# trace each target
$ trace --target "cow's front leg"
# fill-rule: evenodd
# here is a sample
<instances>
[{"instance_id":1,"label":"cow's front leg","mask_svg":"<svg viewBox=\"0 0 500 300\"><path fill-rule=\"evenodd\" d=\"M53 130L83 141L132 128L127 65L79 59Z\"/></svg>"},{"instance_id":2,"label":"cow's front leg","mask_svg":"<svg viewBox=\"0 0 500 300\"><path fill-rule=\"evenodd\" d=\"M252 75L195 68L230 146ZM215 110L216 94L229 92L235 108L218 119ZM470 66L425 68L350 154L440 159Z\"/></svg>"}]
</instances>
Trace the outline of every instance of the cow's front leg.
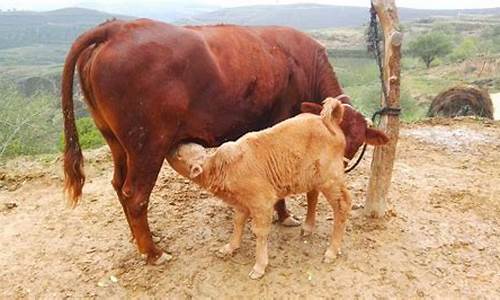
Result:
<instances>
[{"instance_id":1,"label":"cow's front leg","mask_svg":"<svg viewBox=\"0 0 500 300\"><path fill-rule=\"evenodd\" d=\"M285 201L284 199L280 199L275 205L274 207L277 213L278 217L278 222L282 225L288 227L294 227L299 226L301 225L300 221L287 210Z\"/></svg>"},{"instance_id":2,"label":"cow's front leg","mask_svg":"<svg viewBox=\"0 0 500 300\"><path fill-rule=\"evenodd\" d=\"M233 221L233 232L229 243L228 243L219 249L219 253L223 255L233 255L234 251L240 248L243 233L244 229L245 223L249 216L249 211L245 208L239 208L238 206L235 210Z\"/></svg>"}]
</instances>

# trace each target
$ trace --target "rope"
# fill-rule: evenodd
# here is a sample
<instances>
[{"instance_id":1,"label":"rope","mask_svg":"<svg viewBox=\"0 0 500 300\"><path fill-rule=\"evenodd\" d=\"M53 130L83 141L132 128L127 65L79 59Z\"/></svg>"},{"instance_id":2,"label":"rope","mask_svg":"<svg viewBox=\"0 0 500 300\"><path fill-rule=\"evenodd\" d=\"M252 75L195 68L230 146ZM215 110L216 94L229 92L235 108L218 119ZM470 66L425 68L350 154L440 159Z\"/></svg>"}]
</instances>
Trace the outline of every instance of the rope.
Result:
<instances>
[{"instance_id":1,"label":"rope","mask_svg":"<svg viewBox=\"0 0 500 300\"><path fill-rule=\"evenodd\" d=\"M361 153L358 157L358 158L355 163L351 166L345 169L344 171L346 174L350 172L356 168L358 166L362 159L365 153L367 146L367 145L368 144L364 143Z\"/></svg>"},{"instance_id":2,"label":"rope","mask_svg":"<svg viewBox=\"0 0 500 300\"><path fill-rule=\"evenodd\" d=\"M384 82L383 73L384 72L382 62L383 55L380 49L379 31L376 11L372 3L370 11L370 25L368 33L369 50L375 53L376 60L379 71L379 77L383 94L384 99L384 103L387 103L388 97L387 87ZM401 112L401 108L384 107L373 113L372 120L375 124L375 118L378 116L387 115L398 116Z\"/></svg>"},{"instance_id":3,"label":"rope","mask_svg":"<svg viewBox=\"0 0 500 300\"><path fill-rule=\"evenodd\" d=\"M383 73L383 65L382 63L383 55L380 49L380 44L378 24L376 11L372 3L370 11L370 24L368 34L369 50L374 52L377 64L379 71L379 77L383 94L384 99L384 103L386 103L388 96L387 88L384 82Z\"/></svg>"},{"instance_id":4,"label":"rope","mask_svg":"<svg viewBox=\"0 0 500 300\"><path fill-rule=\"evenodd\" d=\"M375 124L375 120L377 116L388 115L395 116L399 116L401 112L401 108L394 108L388 107L384 107L374 112L371 119L374 124ZM377 124L377 128L380 122L380 118L378 123Z\"/></svg>"}]
</instances>

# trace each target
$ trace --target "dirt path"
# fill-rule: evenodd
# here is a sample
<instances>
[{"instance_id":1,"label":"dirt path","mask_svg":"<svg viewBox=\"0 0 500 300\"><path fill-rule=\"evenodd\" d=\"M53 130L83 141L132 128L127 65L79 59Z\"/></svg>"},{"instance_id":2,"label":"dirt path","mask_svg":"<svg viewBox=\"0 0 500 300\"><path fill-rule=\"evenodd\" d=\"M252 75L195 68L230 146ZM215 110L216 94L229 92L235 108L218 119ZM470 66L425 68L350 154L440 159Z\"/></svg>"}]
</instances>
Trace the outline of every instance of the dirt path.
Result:
<instances>
[{"instance_id":1,"label":"dirt path","mask_svg":"<svg viewBox=\"0 0 500 300\"><path fill-rule=\"evenodd\" d=\"M66 209L62 201L60 162L18 159L0 167L0 298L51 298L112 297L210 298L243 296L251 298L291 297L382 298L500 298L500 123L485 123L466 119L461 121L434 121L403 127L390 198L392 207L385 219L377 221L367 220L358 210L354 212L349 222L343 249L345 254L332 265L322 264L321 259L328 242L332 214L325 201L320 200L317 232L309 239L300 238L300 228L285 228L274 225L270 238L270 264L268 273L261 281L251 281L246 277L252 265L255 242L247 225L242 249L232 258L223 260L216 257L213 252L228 239L231 228L231 210L225 205L173 173L168 167L164 167L153 196L149 216L160 246L172 253L174 259L166 265L158 267L145 266L129 239L129 231L111 185L111 163L106 148L86 154L88 179L82 204L74 210ZM350 187L356 203L364 202L370 161L368 157L350 177ZM288 202L292 211L303 218L305 212L305 199L301 196Z\"/></svg>"}]
</instances>

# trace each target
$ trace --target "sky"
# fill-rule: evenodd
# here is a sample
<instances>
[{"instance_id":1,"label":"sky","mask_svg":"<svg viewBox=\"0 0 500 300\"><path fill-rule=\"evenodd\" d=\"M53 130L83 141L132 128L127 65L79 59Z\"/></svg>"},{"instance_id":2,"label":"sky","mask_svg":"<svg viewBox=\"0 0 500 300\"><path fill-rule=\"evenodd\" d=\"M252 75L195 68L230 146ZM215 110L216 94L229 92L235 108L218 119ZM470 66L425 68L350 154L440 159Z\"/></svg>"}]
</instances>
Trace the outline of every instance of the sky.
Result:
<instances>
[{"instance_id":1,"label":"sky","mask_svg":"<svg viewBox=\"0 0 500 300\"><path fill-rule=\"evenodd\" d=\"M19 10L49 10L61 8L78 6L99 9L99 6L106 7L131 6L138 5L142 7L149 6L153 7L158 6L163 6L168 3L187 6L192 4L196 5L200 4L219 7L226 7L241 6L261 4L280 4L303 3L316 3L337 5L368 6L370 2L369 0L162 0L142 0L139 5L138 1L126 0L31 0L0 0L0 9L10 9L15 8ZM433 9L455 9L500 7L500 0L402 0L396 0L396 4L401 7Z\"/></svg>"}]
</instances>

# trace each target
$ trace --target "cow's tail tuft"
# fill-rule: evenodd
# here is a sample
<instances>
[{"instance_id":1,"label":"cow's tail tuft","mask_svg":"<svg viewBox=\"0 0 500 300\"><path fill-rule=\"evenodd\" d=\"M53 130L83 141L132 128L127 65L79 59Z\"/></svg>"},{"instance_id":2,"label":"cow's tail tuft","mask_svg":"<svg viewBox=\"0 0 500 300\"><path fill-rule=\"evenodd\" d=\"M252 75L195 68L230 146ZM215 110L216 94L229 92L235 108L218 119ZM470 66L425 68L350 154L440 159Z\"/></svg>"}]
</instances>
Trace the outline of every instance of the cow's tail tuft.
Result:
<instances>
[{"instance_id":1,"label":"cow's tail tuft","mask_svg":"<svg viewBox=\"0 0 500 300\"><path fill-rule=\"evenodd\" d=\"M79 141L75 120L73 100L73 86L75 65L81 53L90 46L96 44L106 41L111 33L118 28L121 22L108 22L81 34L73 44L66 58L63 71L61 87L62 99L62 107L64 123L64 136L65 140L64 153L64 190L70 206L75 207L80 200L85 179L83 168L84 163Z\"/></svg>"}]
</instances>

